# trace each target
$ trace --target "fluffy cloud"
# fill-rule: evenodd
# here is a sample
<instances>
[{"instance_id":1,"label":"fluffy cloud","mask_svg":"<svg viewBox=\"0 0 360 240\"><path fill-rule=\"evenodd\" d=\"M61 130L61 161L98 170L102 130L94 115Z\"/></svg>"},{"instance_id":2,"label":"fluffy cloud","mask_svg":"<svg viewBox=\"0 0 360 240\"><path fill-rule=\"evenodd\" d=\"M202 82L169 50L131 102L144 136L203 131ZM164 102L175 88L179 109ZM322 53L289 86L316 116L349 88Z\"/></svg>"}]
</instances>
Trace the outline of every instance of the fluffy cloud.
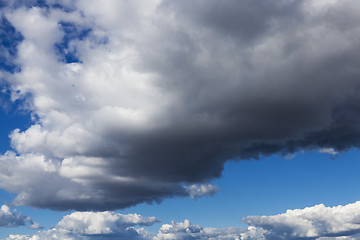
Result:
<instances>
[{"instance_id":1,"label":"fluffy cloud","mask_svg":"<svg viewBox=\"0 0 360 240\"><path fill-rule=\"evenodd\" d=\"M358 147L360 138L359 120L360 72L359 36L360 10L356 0L333 1L300 0L266 1L254 0L200 1L180 1L154 0L126 1L108 0L100 2L93 0L62 1L48 0L40 4L33 1L11 1L3 8L4 16L14 28L14 37L20 34L11 60L21 71L1 71L11 90L13 101L21 99L33 117L33 125L24 131L14 130L10 136L13 151L1 156L0 161L8 168L0 170L0 188L19 194L13 204L60 209L117 209L143 202L151 202L174 196L200 196L214 193L215 187L207 187L209 181L221 175L225 161L232 159L248 159L279 152L286 154L301 149L332 149L337 152L352 147ZM28 178L28 182L18 181L22 177ZM194 191L192 184L201 184Z\"/></svg>"},{"instance_id":2,"label":"fluffy cloud","mask_svg":"<svg viewBox=\"0 0 360 240\"><path fill-rule=\"evenodd\" d=\"M47 159L42 155L32 154L23 154L17 157L13 152L8 152L0 158L0 163L9 167L0 169L0 175L2 179L0 186L12 192L20 192L13 202L16 205L28 204L44 208L50 206L55 209L62 209L73 208L84 210L91 208L96 209L126 207L141 202L146 202L161 201L160 196L165 197L172 197L173 195L198 197L214 194L218 189L211 185L193 185L184 187L177 184L160 182L158 181L150 182L143 178L125 177L121 177L114 174L103 175L109 170L109 166L103 162L101 158L86 158L64 159L61 164L55 160Z\"/></svg>"},{"instance_id":3,"label":"fluffy cloud","mask_svg":"<svg viewBox=\"0 0 360 240\"><path fill-rule=\"evenodd\" d=\"M107 239L127 239L131 240L142 239L146 238L146 232L142 229L134 229L133 226L149 226L160 221L153 217L145 217L135 214L124 215L112 212L75 212L66 216L52 229L40 232L32 236L20 235L11 235L6 239L23 240L37 240L60 239L74 240Z\"/></svg>"},{"instance_id":4,"label":"fluffy cloud","mask_svg":"<svg viewBox=\"0 0 360 240\"><path fill-rule=\"evenodd\" d=\"M32 236L22 235L10 235L6 240L37 240L60 239L78 240L105 239L149 240L184 239L222 239L237 240L242 239L241 236L244 233L254 236L253 230L250 234L247 229L231 228L204 228L198 225L192 225L188 219L183 222L167 224L162 225L162 226L157 234L149 232L142 228L138 229L133 228L136 226L148 226L160 221L153 217L143 217L136 214L124 215L111 212L75 212L64 217L54 228L46 231L42 231ZM258 234L256 236L262 236Z\"/></svg>"},{"instance_id":5,"label":"fluffy cloud","mask_svg":"<svg viewBox=\"0 0 360 240\"><path fill-rule=\"evenodd\" d=\"M326 207L322 204L302 209L289 210L285 213L272 216L251 216L241 219L250 226L246 229L230 227L226 228L208 228L193 224L188 220L181 222L174 222L162 225L157 233L151 233L142 228L138 229L133 228L137 225L146 227L160 221L153 217L143 217L136 214L124 215L112 212L75 212L63 218L53 229L45 231L39 232L33 236L15 235L10 235L8 239L19 240L45 240L54 238L69 239L85 239L110 239L119 238L123 239L162 240L189 240L193 239L232 240L266 240L281 239L285 240L298 239L338 240L343 239L351 240L360 239L360 201L346 206Z\"/></svg>"},{"instance_id":6,"label":"fluffy cloud","mask_svg":"<svg viewBox=\"0 0 360 240\"><path fill-rule=\"evenodd\" d=\"M360 202L355 203L343 206L340 205L335 207L326 207L322 204L303 209L289 210L286 213L272 216L252 216L243 218L243 221L248 224L265 230L266 239L324 239L340 237L348 237L345 239L359 239L359 235L355 235L360 233Z\"/></svg>"},{"instance_id":7,"label":"fluffy cloud","mask_svg":"<svg viewBox=\"0 0 360 240\"><path fill-rule=\"evenodd\" d=\"M237 228L204 228L198 225L191 224L189 220L184 220L186 221L177 223L173 222L170 224L164 224L160 229L157 235L153 237L153 240L167 240L174 239L178 240L203 239L214 239L233 240L237 240L241 239L241 234L247 231L246 230Z\"/></svg>"},{"instance_id":8,"label":"fluffy cloud","mask_svg":"<svg viewBox=\"0 0 360 240\"><path fill-rule=\"evenodd\" d=\"M36 229L38 229L42 227L36 222L31 220L30 217L25 216L21 214L11 210L9 206L5 205L2 205L0 209L0 227L14 227L23 226L27 225L31 228Z\"/></svg>"}]
</instances>

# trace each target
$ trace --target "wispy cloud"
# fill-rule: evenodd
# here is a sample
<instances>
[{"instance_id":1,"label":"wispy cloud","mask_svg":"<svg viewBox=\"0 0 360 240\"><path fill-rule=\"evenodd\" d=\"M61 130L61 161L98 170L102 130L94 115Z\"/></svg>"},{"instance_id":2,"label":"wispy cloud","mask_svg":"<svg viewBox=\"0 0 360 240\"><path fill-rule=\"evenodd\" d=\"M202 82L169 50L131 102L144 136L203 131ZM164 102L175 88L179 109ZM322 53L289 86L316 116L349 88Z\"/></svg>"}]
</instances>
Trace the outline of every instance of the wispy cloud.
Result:
<instances>
[{"instance_id":1,"label":"wispy cloud","mask_svg":"<svg viewBox=\"0 0 360 240\"><path fill-rule=\"evenodd\" d=\"M318 152L322 153L326 153L332 155L336 155L339 153L333 148L323 148L318 150L320 151Z\"/></svg>"}]
</instances>

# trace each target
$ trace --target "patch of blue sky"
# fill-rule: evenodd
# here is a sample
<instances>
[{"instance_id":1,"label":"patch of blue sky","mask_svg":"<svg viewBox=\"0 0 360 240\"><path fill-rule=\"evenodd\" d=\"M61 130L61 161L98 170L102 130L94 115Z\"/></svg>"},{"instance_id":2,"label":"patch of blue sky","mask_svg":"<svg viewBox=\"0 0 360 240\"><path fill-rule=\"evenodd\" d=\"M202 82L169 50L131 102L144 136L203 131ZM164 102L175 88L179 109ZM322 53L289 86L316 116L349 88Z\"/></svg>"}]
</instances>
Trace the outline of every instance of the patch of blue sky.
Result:
<instances>
[{"instance_id":1,"label":"patch of blue sky","mask_svg":"<svg viewBox=\"0 0 360 240\"><path fill-rule=\"evenodd\" d=\"M10 97L10 93L7 91L0 91L0 106L1 104L0 113L0 121L1 125L0 130L0 153L2 154L11 149L9 135L13 130L17 128L22 131L30 127L33 122L30 114L27 110L23 109L24 104L24 100L18 100L14 102L11 102Z\"/></svg>"},{"instance_id":2,"label":"patch of blue sky","mask_svg":"<svg viewBox=\"0 0 360 240\"><path fill-rule=\"evenodd\" d=\"M11 91L9 83L4 79L0 79L0 121L1 125L0 132L0 152L3 153L11 148L8 136L14 129L18 128L24 130L32 124L30 113L23 108L24 104L24 100L19 99L14 102L11 101ZM15 29L5 17L6 16L1 16L0 25L0 71L10 73L21 71L21 66L17 65L14 60L17 55L17 45L23 40L23 36L18 32Z\"/></svg>"},{"instance_id":3,"label":"patch of blue sky","mask_svg":"<svg viewBox=\"0 0 360 240\"><path fill-rule=\"evenodd\" d=\"M44 0L36 0L36 2L31 6L37 7L49 9L59 9L65 12L71 12L75 10L75 9L71 7L71 4L65 4L61 1L55 1L51 2Z\"/></svg>"},{"instance_id":4,"label":"patch of blue sky","mask_svg":"<svg viewBox=\"0 0 360 240\"><path fill-rule=\"evenodd\" d=\"M17 55L17 47L19 43L23 40L23 36L18 32L15 29L11 24L6 18L5 16L1 16L0 21L0 71L5 71L10 73L14 73L15 72L20 71L20 66L16 65L13 60Z\"/></svg>"},{"instance_id":5,"label":"patch of blue sky","mask_svg":"<svg viewBox=\"0 0 360 240\"><path fill-rule=\"evenodd\" d=\"M36 229L32 229L27 226L20 226L18 227L1 227L0 235L0 239L4 239L10 235L11 234L26 234L30 235L34 234L38 231L40 230ZM4 204L11 206L12 199L13 200L16 196L16 194L10 193L4 190L0 189L0 206ZM26 212L31 212L34 214L30 208L26 207L12 207L14 208L19 212L21 213ZM50 225L47 223L52 223L51 218L49 220L51 221L47 221L44 219L42 219L42 215L40 219L40 220L45 220L44 222L46 226ZM35 218L37 218L37 214L35 214ZM36 221L38 220L32 219ZM28 209L27 211L25 210Z\"/></svg>"},{"instance_id":6,"label":"patch of blue sky","mask_svg":"<svg viewBox=\"0 0 360 240\"><path fill-rule=\"evenodd\" d=\"M47 8L49 7L45 0L18 0L14 1L0 0L0 7L5 7L10 6L14 8L23 7L31 8L32 7L38 7L42 8L46 7Z\"/></svg>"},{"instance_id":7,"label":"patch of blue sky","mask_svg":"<svg viewBox=\"0 0 360 240\"><path fill-rule=\"evenodd\" d=\"M65 12L70 12L76 10L72 8L70 4L65 4L61 1L50 2L45 0L18 0L10 2L6 0L0 0L0 8L3 7L9 6L10 3L13 8L24 7L30 8L34 7L46 9L60 9Z\"/></svg>"},{"instance_id":8,"label":"patch of blue sky","mask_svg":"<svg viewBox=\"0 0 360 240\"><path fill-rule=\"evenodd\" d=\"M25 206L16 206L18 207L13 207L16 209L24 215L27 216L31 217L32 220L38 222L45 229L50 229L54 227L63 217L63 216L71 214L71 213L75 211L56 211L45 209L37 209ZM13 233L14 232L18 230L13 229ZM30 232L32 232L32 229L30 229Z\"/></svg>"},{"instance_id":9,"label":"patch of blue sky","mask_svg":"<svg viewBox=\"0 0 360 240\"><path fill-rule=\"evenodd\" d=\"M61 41L55 44L55 46L58 56L60 57L60 61L67 63L81 62L79 55L78 55L76 47L71 45L71 41L76 40L84 40L90 34L91 30L90 28L83 28L71 22L65 22L61 21L59 23L63 32L65 33L64 36Z\"/></svg>"},{"instance_id":10,"label":"patch of blue sky","mask_svg":"<svg viewBox=\"0 0 360 240\"><path fill-rule=\"evenodd\" d=\"M46 1L47 0L36 0L36 3L35 1L34 6L39 7L47 7L45 8L49 7L49 6Z\"/></svg>"},{"instance_id":11,"label":"patch of blue sky","mask_svg":"<svg viewBox=\"0 0 360 240\"><path fill-rule=\"evenodd\" d=\"M359 159L360 153L356 148L335 156L314 151L303 153L299 152L291 159L286 159L279 155L274 155L257 160L227 162L221 178L215 180L211 183L218 185L220 191L212 197L206 197L195 200L179 198L167 199L160 204L149 205L143 204L118 212L123 213L138 213L145 216L155 216L162 219L162 223L168 223L172 220L179 222L188 219L194 224L200 224L207 227L248 227L240 221L242 217L257 215L271 215L284 213L289 209L300 209L320 204L331 206L344 205L355 202L360 199L360 193L357 189L360 181L360 163ZM157 230L161 224L156 224L149 229Z\"/></svg>"},{"instance_id":12,"label":"patch of blue sky","mask_svg":"<svg viewBox=\"0 0 360 240\"><path fill-rule=\"evenodd\" d=\"M28 235L32 235L39 231L39 229L32 229L25 226L20 226L15 228L11 227L3 227L1 228L0 237L1 240L5 240L10 234ZM15 232L16 230L16 234Z\"/></svg>"}]
</instances>

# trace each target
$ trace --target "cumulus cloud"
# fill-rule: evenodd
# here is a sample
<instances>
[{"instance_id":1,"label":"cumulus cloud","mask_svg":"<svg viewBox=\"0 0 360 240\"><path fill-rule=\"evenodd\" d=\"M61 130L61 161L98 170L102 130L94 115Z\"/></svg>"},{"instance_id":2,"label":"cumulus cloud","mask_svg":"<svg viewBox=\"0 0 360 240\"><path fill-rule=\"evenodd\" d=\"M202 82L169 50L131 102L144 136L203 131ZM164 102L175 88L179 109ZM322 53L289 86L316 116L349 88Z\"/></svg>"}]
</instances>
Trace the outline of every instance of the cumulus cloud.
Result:
<instances>
[{"instance_id":1,"label":"cumulus cloud","mask_svg":"<svg viewBox=\"0 0 360 240\"><path fill-rule=\"evenodd\" d=\"M37 240L60 239L76 240L83 239L81 240L94 239L129 239L127 240L144 239L146 236L146 231L142 229L135 229L134 226L149 226L160 221L154 217L143 217L137 214L124 215L112 212L75 212L66 216L52 229L46 231L42 231L32 236L22 235L11 235L6 239L23 240Z\"/></svg>"},{"instance_id":2,"label":"cumulus cloud","mask_svg":"<svg viewBox=\"0 0 360 240\"><path fill-rule=\"evenodd\" d=\"M149 226L156 223L160 221L153 217L145 217L135 214L124 215L112 212L75 212L66 216L52 229L46 231L42 231L32 236L18 235L10 235L8 239L19 240L45 240L54 238L69 239L110 239L119 238L123 239L162 240L189 240L193 239L234 240L268 240L317 239L321 240L360 239L360 202L356 202L348 205L331 207L327 207L322 204L302 209L289 210L285 213L271 216L249 216L241 220L251 226L247 228L237 228L233 227L221 228L210 228L192 224L188 219L183 222L172 222L169 224L163 224L157 233L149 232L143 228L136 229L135 226Z\"/></svg>"},{"instance_id":3,"label":"cumulus cloud","mask_svg":"<svg viewBox=\"0 0 360 240\"><path fill-rule=\"evenodd\" d=\"M18 194L13 204L57 209L100 210L123 208L142 202L151 202L174 196L200 196L214 193L215 187L206 187L209 181L220 176L225 162L232 159L248 159L279 152L286 155L301 149L332 149L336 152L359 146L360 135L359 122L360 70L359 37L360 9L356 0L334 1L298 0L268 1L253 0L199 1L180 1L154 0L126 1L108 0L100 2L93 0L62 1L48 0L41 3L34 1L10 1L2 10L17 42L11 46L14 53L8 61L22 71L1 71L8 84L14 101L21 100L33 118L33 125L23 131L15 129L10 136L13 150L0 157L0 161L8 168L0 170L0 187ZM192 191L192 184L198 184L198 190ZM30 181L18 181L23 176ZM39 168L34 168L31 163L36 163Z\"/></svg>"},{"instance_id":4,"label":"cumulus cloud","mask_svg":"<svg viewBox=\"0 0 360 240\"><path fill-rule=\"evenodd\" d=\"M156 181L150 182L143 178L125 177L121 177L114 174L103 175L109 170L110 166L103 162L101 158L86 158L64 159L61 164L55 160L47 159L42 155L32 154L23 154L17 157L13 152L8 152L0 158L0 163L9 167L0 169L0 175L2 179L0 183L1 187L13 192L20 192L13 202L13 204L18 205L27 204L45 208L49 206L55 209L62 209L73 208L84 210L91 208L93 209L114 208L122 208L142 202L147 202L160 201L161 197L184 196L190 195L196 197L203 196L207 194L213 194L215 190L211 185L192 185L190 188L186 186L184 187L177 184Z\"/></svg>"},{"instance_id":5,"label":"cumulus cloud","mask_svg":"<svg viewBox=\"0 0 360 240\"><path fill-rule=\"evenodd\" d=\"M272 216L250 216L242 219L244 222L255 227L264 229L265 233L266 239L324 239L342 237L346 237L346 239L359 239L360 227L360 202L354 203L343 206L341 205L334 207L327 207L322 204L302 209L289 210L285 213Z\"/></svg>"},{"instance_id":6,"label":"cumulus cloud","mask_svg":"<svg viewBox=\"0 0 360 240\"><path fill-rule=\"evenodd\" d=\"M241 234L247 230L236 228L204 228L198 225L192 225L188 219L183 222L167 224L162 225L158 233L152 233L147 231L143 228L137 229L133 227L138 226L148 226L160 221L153 217L143 217L137 214L123 215L112 212L76 212L66 216L52 229L46 231L42 231L32 236L24 235L10 235L6 240L37 240L60 239L78 240L81 239L85 240L96 239L113 239L142 240L189 239L227 239L232 240L241 239Z\"/></svg>"},{"instance_id":7,"label":"cumulus cloud","mask_svg":"<svg viewBox=\"0 0 360 240\"><path fill-rule=\"evenodd\" d=\"M12 227L25 226L25 225L31 228L36 229L42 228L39 223L36 222L31 220L30 217L23 215L22 214L10 209L10 207L6 205L2 205L0 209L0 227Z\"/></svg>"},{"instance_id":8,"label":"cumulus cloud","mask_svg":"<svg viewBox=\"0 0 360 240\"><path fill-rule=\"evenodd\" d=\"M153 240L166 240L170 239L183 240L188 239L186 240L195 239L210 239L237 240L241 239L241 234L247 231L243 229L235 228L204 228L198 225L192 225L188 219L183 222L178 222L180 223L173 222L170 224L164 224L160 229L157 235L153 237Z\"/></svg>"}]
</instances>

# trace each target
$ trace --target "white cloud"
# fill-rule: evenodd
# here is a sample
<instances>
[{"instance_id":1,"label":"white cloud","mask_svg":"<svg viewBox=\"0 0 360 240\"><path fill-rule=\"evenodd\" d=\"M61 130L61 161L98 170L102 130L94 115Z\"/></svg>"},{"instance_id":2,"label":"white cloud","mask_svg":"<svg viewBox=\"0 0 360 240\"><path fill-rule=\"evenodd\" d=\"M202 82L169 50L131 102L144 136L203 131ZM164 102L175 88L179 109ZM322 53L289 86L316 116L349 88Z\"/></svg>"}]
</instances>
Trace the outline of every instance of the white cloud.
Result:
<instances>
[{"instance_id":1,"label":"white cloud","mask_svg":"<svg viewBox=\"0 0 360 240\"><path fill-rule=\"evenodd\" d=\"M160 221L154 217L143 217L137 214L133 214L125 215L119 214L112 212L76 212L64 217L57 225L56 228L67 230L72 233L77 234L85 235L108 234L120 233L136 225L143 226L149 226Z\"/></svg>"},{"instance_id":2,"label":"white cloud","mask_svg":"<svg viewBox=\"0 0 360 240\"><path fill-rule=\"evenodd\" d=\"M234 240L238 239L245 240L269 240L314 239L333 240L348 239L346 240L360 239L360 202L355 203L342 206L326 207L322 204L302 209L289 210L285 213L272 216L251 216L241 219L246 223L250 225L247 229L233 228L204 228L198 225L192 225L188 220L178 223L164 224L160 229L154 240L177 239L212 239L217 240L230 239Z\"/></svg>"},{"instance_id":3,"label":"white cloud","mask_svg":"<svg viewBox=\"0 0 360 240\"><path fill-rule=\"evenodd\" d=\"M302 209L289 210L285 213L271 216L251 216L241 219L246 223L250 225L248 228L237 228L233 227L221 228L210 228L192 224L188 219L183 222L172 222L169 224L163 224L157 233L149 232L143 228L133 228L137 226L149 226L160 221L154 217L145 217L135 214L124 215L112 212L75 212L64 217L53 229L39 232L33 236L11 235L8 239L20 240L24 239L33 240L47 240L52 238L69 239L73 240L78 239L109 239L118 238L122 239L165 240L185 240L197 239L228 240L284 240L299 239L339 240L343 239L350 240L360 239L360 201L346 206L326 207L322 204Z\"/></svg>"},{"instance_id":4,"label":"white cloud","mask_svg":"<svg viewBox=\"0 0 360 240\"><path fill-rule=\"evenodd\" d=\"M265 236L269 239L316 239L322 237L351 237L360 232L360 202L354 203L343 206L341 205L334 207L327 207L322 204L302 209L289 210L285 213L272 216L252 216L243 218L243 221L248 224L266 230Z\"/></svg>"},{"instance_id":5,"label":"white cloud","mask_svg":"<svg viewBox=\"0 0 360 240\"><path fill-rule=\"evenodd\" d=\"M0 227L12 227L25 226L25 225L31 228L36 229L42 228L40 224L36 222L31 220L30 217L28 217L10 209L10 207L6 205L2 205L0 209Z\"/></svg>"},{"instance_id":6,"label":"white cloud","mask_svg":"<svg viewBox=\"0 0 360 240\"><path fill-rule=\"evenodd\" d=\"M137 239L143 239L147 233L142 229L135 229L134 226L149 226L160 221L153 217L143 217L137 214L124 215L112 212L75 212L66 216L52 229L46 231L42 231L32 236L22 235L11 235L6 239L23 240L38 240L59 239L76 240L83 239L81 240L96 239L126 239L130 240Z\"/></svg>"},{"instance_id":7,"label":"white cloud","mask_svg":"<svg viewBox=\"0 0 360 240\"><path fill-rule=\"evenodd\" d=\"M213 195L217 192L219 191L218 187L210 184L205 184L197 185L193 184L193 185L186 186L186 188L189 193L190 197L195 198L211 195Z\"/></svg>"},{"instance_id":8,"label":"white cloud","mask_svg":"<svg viewBox=\"0 0 360 240\"><path fill-rule=\"evenodd\" d=\"M198 225L191 224L189 220L184 220L186 221L177 223L173 222L170 224L165 224L160 228L159 233L152 239L157 240L168 240L172 239L173 240L208 239L220 239L237 240L241 239L241 234L246 230L235 228L204 228Z\"/></svg>"},{"instance_id":9,"label":"white cloud","mask_svg":"<svg viewBox=\"0 0 360 240\"><path fill-rule=\"evenodd\" d=\"M81 239L85 240L96 239L110 239L145 240L163 240L167 239L171 240L190 239L208 239L237 240L241 239L241 234L247 230L235 228L202 228L201 226L192 224L187 220L179 223L163 224L157 234L151 233L142 228L138 229L134 228L136 226L148 226L160 221L155 218L146 218L135 214L125 215L118 214L111 212L99 212L95 213L85 212L76 212L66 216L57 224L55 228L46 231L42 231L32 236L24 235L10 235L6 240L36 240L61 239L76 240Z\"/></svg>"}]
</instances>

